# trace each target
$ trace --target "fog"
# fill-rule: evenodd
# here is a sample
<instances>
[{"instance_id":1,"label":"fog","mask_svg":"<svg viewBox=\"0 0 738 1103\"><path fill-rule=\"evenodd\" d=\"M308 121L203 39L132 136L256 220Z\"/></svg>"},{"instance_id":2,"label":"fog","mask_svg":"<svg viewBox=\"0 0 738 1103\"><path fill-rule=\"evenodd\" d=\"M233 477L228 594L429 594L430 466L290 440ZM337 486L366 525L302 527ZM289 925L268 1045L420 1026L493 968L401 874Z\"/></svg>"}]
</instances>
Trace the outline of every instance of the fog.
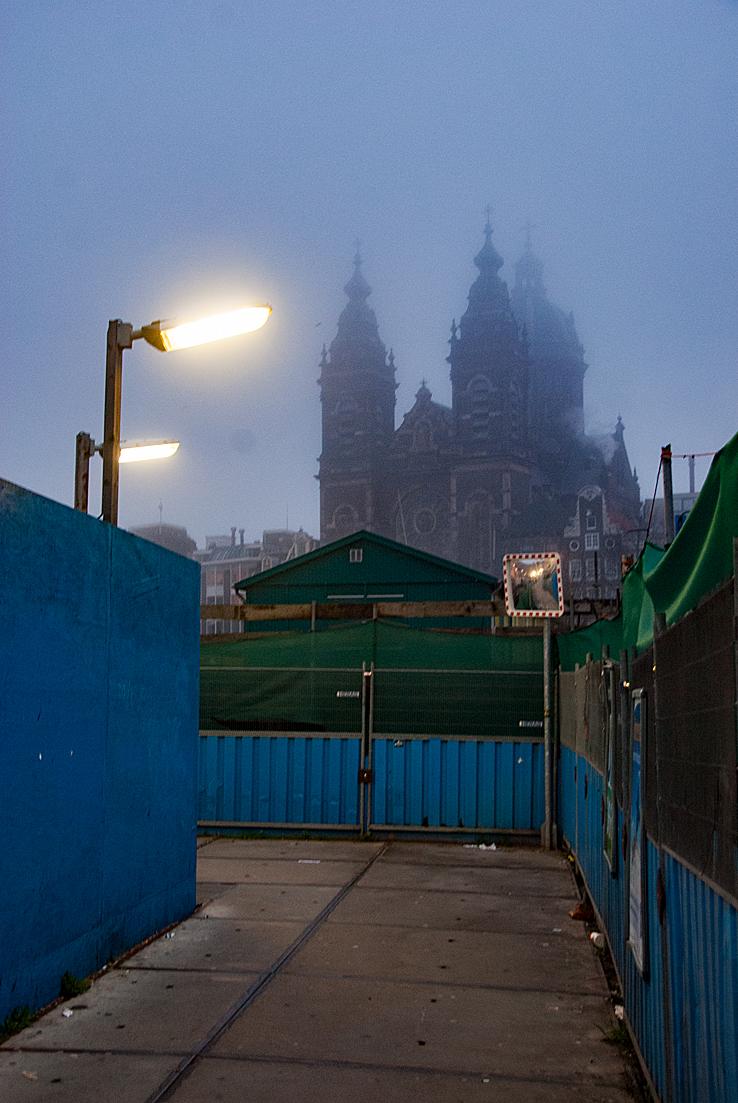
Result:
<instances>
[{"instance_id":1,"label":"fog","mask_svg":"<svg viewBox=\"0 0 738 1103\"><path fill-rule=\"evenodd\" d=\"M3 243L7 276L0 293L3 369L0 380L0 476L71 505L75 435L80 429L102 438L105 336L109 317L141 323L223 309L244 300L272 302L274 315L259 334L166 356L138 342L125 356L122 425L125 440L176 437L183 445L172 461L128 466L121 471L120 523L127 527L159 520L186 526L194 539L244 526L248 539L287 524L318 532L319 358L333 337L358 237L382 338L397 358L399 423L423 377L439 401L450 401L446 344L452 319L464 312L488 204L507 282L523 247L527 220L551 298L574 315L589 367L585 381L587 430L611 431L620 413L644 497L652 493L661 445L670 441L676 453L716 450L738 430L738 4L724 0L602 0L342 2L134 2L4 1L2 12ZM93 461L91 512L99 512L100 461ZM676 462L675 490L687 489L687 463Z\"/></svg>"}]
</instances>

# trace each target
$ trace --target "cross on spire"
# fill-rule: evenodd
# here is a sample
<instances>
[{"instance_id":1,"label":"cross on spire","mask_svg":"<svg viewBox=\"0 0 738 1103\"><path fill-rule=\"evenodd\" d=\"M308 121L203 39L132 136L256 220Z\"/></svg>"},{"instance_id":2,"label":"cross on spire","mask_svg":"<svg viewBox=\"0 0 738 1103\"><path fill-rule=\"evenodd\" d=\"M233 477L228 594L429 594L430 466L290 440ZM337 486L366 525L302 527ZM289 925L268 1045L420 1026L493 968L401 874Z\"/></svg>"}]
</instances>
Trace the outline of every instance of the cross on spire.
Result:
<instances>
[{"instance_id":1,"label":"cross on spire","mask_svg":"<svg viewBox=\"0 0 738 1103\"><path fill-rule=\"evenodd\" d=\"M484 231L486 239L489 241L492 232L491 221L492 209L490 204L486 204L485 211L486 221Z\"/></svg>"},{"instance_id":2,"label":"cross on spire","mask_svg":"<svg viewBox=\"0 0 738 1103\"><path fill-rule=\"evenodd\" d=\"M536 224L531 222L530 218L528 218L523 228L525 232L525 248L528 253L532 252L531 230L536 228Z\"/></svg>"}]
</instances>

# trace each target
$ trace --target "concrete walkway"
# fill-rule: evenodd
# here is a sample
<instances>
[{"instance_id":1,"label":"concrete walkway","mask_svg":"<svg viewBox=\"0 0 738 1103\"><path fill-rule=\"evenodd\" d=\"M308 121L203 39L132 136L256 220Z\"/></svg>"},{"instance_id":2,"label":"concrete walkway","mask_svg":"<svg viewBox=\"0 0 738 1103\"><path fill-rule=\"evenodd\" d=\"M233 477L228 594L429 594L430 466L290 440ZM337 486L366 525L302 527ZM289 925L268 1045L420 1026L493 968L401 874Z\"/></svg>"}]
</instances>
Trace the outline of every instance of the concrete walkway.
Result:
<instances>
[{"instance_id":1,"label":"concrete walkway","mask_svg":"<svg viewBox=\"0 0 738 1103\"><path fill-rule=\"evenodd\" d=\"M575 899L570 874L562 857L526 849L483 850L448 844L209 840L199 850L200 911L99 979L86 994L61 1005L0 1048L0 1099L5 1103L29 1100L75 1103L152 1103L171 1098L178 1103L328 1103L347 1100L532 1103L584 1099L591 1103L616 1103L630 1099L621 1052L604 1038L614 1025L601 967L583 929L567 916Z\"/></svg>"}]
</instances>

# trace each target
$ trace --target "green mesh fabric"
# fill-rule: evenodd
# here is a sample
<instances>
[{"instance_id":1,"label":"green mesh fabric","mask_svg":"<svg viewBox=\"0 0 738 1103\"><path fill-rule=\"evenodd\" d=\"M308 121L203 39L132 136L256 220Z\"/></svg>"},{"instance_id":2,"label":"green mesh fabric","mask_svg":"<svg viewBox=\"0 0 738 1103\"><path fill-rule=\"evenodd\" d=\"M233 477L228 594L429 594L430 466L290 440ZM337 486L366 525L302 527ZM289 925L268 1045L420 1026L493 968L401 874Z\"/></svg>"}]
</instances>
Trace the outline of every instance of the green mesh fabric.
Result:
<instances>
[{"instance_id":1,"label":"green mesh fabric","mask_svg":"<svg viewBox=\"0 0 738 1103\"><path fill-rule=\"evenodd\" d=\"M384 733L461 734L514 739L540 735L542 702L542 638L499 637L436 632L378 621L371 621L318 631L244 636L232 642L202 642L200 730L211 730L360 733L362 726L362 664L376 667L374 729Z\"/></svg>"},{"instance_id":2,"label":"green mesh fabric","mask_svg":"<svg viewBox=\"0 0 738 1103\"><path fill-rule=\"evenodd\" d=\"M566 671L573 671L577 664L584 665L588 654L597 659L601 658L603 647L607 647L611 656L617 657L623 646L623 620L622 615L614 619L596 621L591 625L577 631L556 636L560 668Z\"/></svg>"},{"instance_id":3,"label":"green mesh fabric","mask_svg":"<svg viewBox=\"0 0 738 1103\"><path fill-rule=\"evenodd\" d=\"M542 660L542 637L506 637L486 635L456 634L425 630L380 621L338 626L312 633L302 631L280 634L248 635L226 642L209 642L204 638L201 648L201 664L203 668L220 666L346 668L361 667L363 662L385 668L495 670L517 670L540 671Z\"/></svg>"}]
</instances>

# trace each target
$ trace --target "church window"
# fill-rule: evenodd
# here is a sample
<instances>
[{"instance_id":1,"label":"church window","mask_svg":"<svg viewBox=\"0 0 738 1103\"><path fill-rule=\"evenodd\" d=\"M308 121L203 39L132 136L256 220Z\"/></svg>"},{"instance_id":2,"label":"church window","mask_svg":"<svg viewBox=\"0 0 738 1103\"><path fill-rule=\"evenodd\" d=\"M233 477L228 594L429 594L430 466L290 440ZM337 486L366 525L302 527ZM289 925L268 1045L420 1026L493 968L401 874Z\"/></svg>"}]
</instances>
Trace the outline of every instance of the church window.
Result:
<instances>
[{"instance_id":1,"label":"church window","mask_svg":"<svg viewBox=\"0 0 738 1103\"><path fill-rule=\"evenodd\" d=\"M587 532L585 535L585 550L596 551L599 549L599 533L595 532Z\"/></svg>"},{"instance_id":2,"label":"church window","mask_svg":"<svg viewBox=\"0 0 738 1103\"><path fill-rule=\"evenodd\" d=\"M436 527L436 517L434 511L429 508L421 508L414 513L413 518L413 524L416 532L422 535L426 535L432 533Z\"/></svg>"},{"instance_id":3,"label":"church window","mask_svg":"<svg viewBox=\"0 0 738 1103\"><path fill-rule=\"evenodd\" d=\"M596 516L589 511L587 511L586 518L586 527L589 531L597 528L597 520Z\"/></svg>"},{"instance_id":4,"label":"church window","mask_svg":"<svg viewBox=\"0 0 738 1103\"><path fill-rule=\"evenodd\" d=\"M354 437L356 429L356 417L358 410L358 405L354 399L348 398L343 398L337 402L335 409L336 423L336 431L339 438L343 444L347 444L351 443Z\"/></svg>"},{"instance_id":5,"label":"church window","mask_svg":"<svg viewBox=\"0 0 738 1103\"><path fill-rule=\"evenodd\" d=\"M477 376L470 381L468 388L470 403L471 426L473 435L477 437L483 437L487 435L490 419L490 387L489 382L484 376Z\"/></svg>"},{"instance_id":6,"label":"church window","mask_svg":"<svg viewBox=\"0 0 738 1103\"><path fill-rule=\"evenodd\" d=\"M359 547L349 548L349 563L361 563L363 560L363 549Z\"/></svg>"},{"instance_id":7,"label":"church window","mask_svg":"<svg viewBox=\"0 0 738 1103\"><path fill-rule=\"evenodd\" d=\"M571 540L569 543L569 549L572 551L578 551L580 546L579 540Z\"/></svg>"},{"instance_id":8,"label":"church window","mask_svg":"<svg viewBox=\"0 0 738 1103\"><path fill-rule=\"evenodd\" d=\"M582 567L580 559L571 559L569 565L569 573L571 581L576 582L580 581L582 576Z\"/></svg>"},{"instance_id":9,"label":"church window","mask_svg":"<svg viewBox=\"0 0 738 1103\"><path fill-rule=\"evenodd\" d=\"M333 524L336 529L349 529L356 524L356 511L351 505L341 505L334 511L333 518Z\"/></svg>"},{"instance_id":10,"label":"church window","mask_svg":"<svg viewBox=\"0 0 738 1103\"><path fill-rule=\"evenodd\" d=\"M414 446L417 451L429 451L433 446L433 434L430 424L426 421L420 421L416 427L414 437Z\"/></svg>"}]
</instances>

